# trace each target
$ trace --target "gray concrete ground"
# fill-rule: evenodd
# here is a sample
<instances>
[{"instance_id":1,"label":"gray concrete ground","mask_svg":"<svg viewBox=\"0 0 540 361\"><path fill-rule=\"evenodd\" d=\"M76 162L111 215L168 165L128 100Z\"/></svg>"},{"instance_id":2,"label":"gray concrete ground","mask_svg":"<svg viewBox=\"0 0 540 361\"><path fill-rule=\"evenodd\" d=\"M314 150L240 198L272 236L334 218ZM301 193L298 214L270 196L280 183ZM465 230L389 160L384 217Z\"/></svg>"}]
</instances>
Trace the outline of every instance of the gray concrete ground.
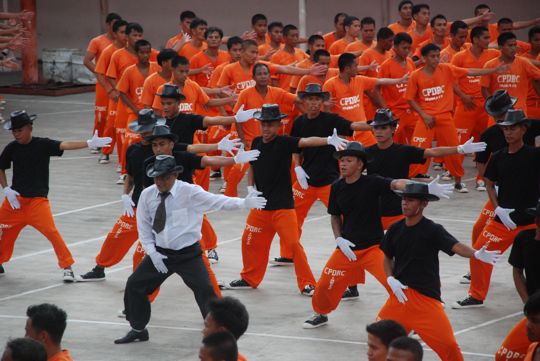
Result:
<instances>
[{"instance_id":1,"label":"gray concrete ground","mask_svg":"<svg viewBox=\"0 0 540 361\"><path fill-rule=\"evenodd\" d=\"M202 321L191 292L177 276L169 277L152 307L149 342L117 346L112 341L129 331L128 324L116 314L122 307L125 282L131 271L131 252L123 262L107 271L107 281L98 283L63 284L52 248L46 239L34 229L25 228L18 239L13 259L5 265L7 275L0 279L0 344L4 344L8 338L24 336L25 312L28 305L45 302L56 303L68 312L69 322L64 338L63 347L70 349L75 360L93 361L104 360L197 360ZM310 300L297 292L293 268L269 267L264 281L258 290L223 292L241 299L250 311L250 325L247 333L239 342L240 351L251 360L330 360L366 359L366 340L365 325L372 322L388 296L371 275L360 289L360 300L345 302L331 315L327 326L314 330L303 330L300 325L312 314ZM74 268L78 274L92 269L103 239L121 213L120 195L122 188L114 183L117 177L115 160L107 165L98 165L96 156L83 149L65 153L63 157L51 160L50 199L56 223L76 260ZM510 267L505 258L494 272L490 294L485 308L470 310L446 310L466 359L482 361L490 359L509 330L520 318L522 305L514 290ZM38 115L35 125L35 135L61 139L85 139L90 135L93 119L93 93L59 98L8 96L7 114L14 109L25 109ZM452 199L430 204L427 215L441 223L460 240L469 244L472 226L487 196L474 190L472 161L466 158L466 180L471 191L469 195L455 194ZM214 268L219 280L237 279L241 266L240 239L247 211L230 211L209 214L210 219L219 237L220 261ZM302 240L314 273L318 276L334 246L328 217L323 205L318 202L313 208L305 225ZM465 295L468 287L459 284L459 279L468 269L468 261L457 256L451 258L441 253L441 274L444 300L449 303ZM11 140L11 133L0 130L1 149ZM427 350L425 360L437 360L436 354ZM211 190L216 192L222 181L212 181ZM274 242L271 257L278 255L278 242ZM241 195L245 194L245 182L240 187Z\"/></svg>"}]
</instances>

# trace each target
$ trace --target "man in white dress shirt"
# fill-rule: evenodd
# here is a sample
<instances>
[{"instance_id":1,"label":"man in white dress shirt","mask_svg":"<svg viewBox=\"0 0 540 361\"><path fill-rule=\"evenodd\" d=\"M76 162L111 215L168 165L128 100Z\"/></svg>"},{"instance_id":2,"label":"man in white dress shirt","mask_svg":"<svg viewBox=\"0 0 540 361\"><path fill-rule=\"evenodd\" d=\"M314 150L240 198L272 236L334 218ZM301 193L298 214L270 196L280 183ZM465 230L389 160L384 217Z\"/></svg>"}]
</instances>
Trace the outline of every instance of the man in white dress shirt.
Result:
<instances>
[{"instance_id":1,"label":"man in white dress shirt","mask_svg":"<svg viewBox=\"0 0 540 361\"><path fill-rule=\"evenodd\" d=\"M132 328L123 338L115 340L116 345L138 341L147 341L149 336L146 326L149 321L151 309L148 296L166 280L173 273L180 275L185 283L193 292L203 318L207 314L206 306L208 301L216 296L211 285L207 270L203 262L201 248L198 241L201 237L201 227L203 214L211 210L222 210L264 208L267 200L262 197L233 198L206 192L201 187L177 180L177 175L183 171L182 165L177 165L175 158L169 155L156 156L156 161L147 167L146 174L154 179L155 184L145 189L140 196L136 215L139 236L146 255L132 275L128 279L125 290L124 299L126 317Z\"/></svg>"}]
</instances>

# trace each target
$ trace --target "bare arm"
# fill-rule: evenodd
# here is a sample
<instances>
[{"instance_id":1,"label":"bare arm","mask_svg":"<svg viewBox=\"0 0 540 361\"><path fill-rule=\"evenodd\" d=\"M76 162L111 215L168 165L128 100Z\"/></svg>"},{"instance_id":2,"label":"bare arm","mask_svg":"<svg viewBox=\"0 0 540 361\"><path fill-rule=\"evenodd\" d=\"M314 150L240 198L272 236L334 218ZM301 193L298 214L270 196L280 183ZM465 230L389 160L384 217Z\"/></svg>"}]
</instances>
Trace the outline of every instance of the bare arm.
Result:
<instances>
[{"instance_id":1,"label":"bare arm","mask_svg":"<svg viewBox=\"0 0 540 361\"><path fill-rule=\"evenodd\" d=\"M465 258L474 258L474 254L475 250L468 246L460 242L457 242L452 248L452 252L453 252Z\"/></svg>"},{"instance_id":2,"label":"bare arm","mask_svg":"<svg viewBox=\"0 0 540 361\"><path fill-rule=\"evenodd\" d=\"M235 164L234 158L230 157L216 156L203 156L201 160L201 166L206 167L223 167L230 166Z\"/></svg>"},{"instance_id":3,"label":"bare arm","mask_svg":"<svg viewBox=\"0 0 540 361\"><path fill-rule=\"evenodd\" d=\"M457 146L455 147L451 147L445 146L443 147L437 147L426 149L424 152L424 157L425 159L435 157L442 157L444 156L458 154Z\"/></svg>"},{"instance_id":4,"label":"bare arm","mask_svg":"<svg viewBox=\"0 0 540 361\"><path fill-rule=\"evenodd\" d=\"M331 215L331 225L334 236L334 238L337 238L342 236L342 221L341 216L335 215Z\"/></svg>"},{"instance_id":5,"label":"bare arm","mask_svg":"<svg viewBox=\"0 0 540 361\"><path fill-rule=\"evenodd\" d=\"M383 86L388 85L404 84L408 82L409 78L409 74L405 74L403 77L399 78L378 78L377 81L376 85L380 86L383 85Z\"/></svg>"},{"instance_id":6,"label":"bare arm","mask_svg":"<svg viewBox=\"0 0 540 361\"><path fill-rule=\"evenodd\" d=\"M7 187L8 183L7 184L7 179L6 174L4 169L0 169L0 186L3 188Z\"/></svg>"},{"instance_id":7,"label":"bare arm","mask_svg":"<svg viewBox=\"0 0 540 361\"><path fill-rule=\"evenodd\" d=\"M297 166L301 166L302 164L302 160L300 154L296 153L293 154L294 164Z\"/></svg>"},{"instance_id":8,"label":"bare arm","mask_svg":"<svg viewBox=\"0 0 540 361\"><path fill-rule=\"evenodd\" d=\"M236 128L238 135L241 141L244 145L245 147L249 146L246 144L245 135L243 129L241 125L237 125Z\"/></svg>"},{"instance_id":9,"label":"bare arm","mask_svg":"<svg viewBox=\"0 0 540 361\"><path fill-rule=\"evenodd\" d=\"M359 122L352 122L350 126L351 130L356 131L371 131L371 126L369 125L365 122L357 121Z\"/></svg>"},{"instance_id":10,"label":"bare arm","mask_svg":"<svg viewBox=\"0 0 540 361\"><path fill-rule=\"evenodd\" d=\"M540 23L540 18L535 18L533 19L521 21L514 21L513 24L513 29L516 30L527 28Z\"/></svg>"},{"instance_id":11,"label":"bare arm","mask_svg":"<svg viewBox=\"0 0 540 361\"><path fill-rule=\"evenodd\" d=\"M394 263L393 259L391 259L387 256L385 254L384 259L383 266L387 277L389 277L393 276L393 271Z\"/></svg>"},{"instance_id":12,"label":"bare arm","mask_svg":"<svg viewBox=\"0 0 540 361\"><path fill-rule=\"evenodd\" d=\"M248 170L248 178L247 182L248 186L253 186L255 185L254 178L253 170L251 166L250 166Z\"/></svg>"},{"instance_id":13,"label":"bare arm","mask_svg":"<svg viewBox=\"0 0 540 361\"><path fill-rule=\"evenodd\" d=\"M298 145L299 148L318 147L328 145L328 141L327 138L319 137L308 137L306 138L300 138Z\"/></svg>"},{"instance_id":14,"label":"bare arm","mask_svg":"<svg viewBox=\"0 0 540 361\"><path fill-rule=\"evenodd\" d=\"M496 208L500 205L498 205L497 193L495 189L495 183L490 180L491 179L485 178L484 179L486 184L486 188L488 195L489 199L491 202L494 208Z\"/></svg>"},{"instance_id":15,"label":"bare arm","mask_svg":"<svg viewBox=\"0 0 540 361\"><path fill-rule=\"evenodd\" d=\"M371 101L376 107L377 108L386 108L386 105L384 100L382 96L378 90L378 87L377 87L371 91L366 91L365 93Z\"/></svg>"},{"instance_id":16,"label":"bare arm","mask_svg":"<svg viewBox=\"0 0 540 361\"><path fill-rule=\"evenodd\" d=\"M482 95L484 98L485 99L486 99L491 96L491 95L488 88L485 87L481 87L481 91Z\"/></svg>"},{"instance_id":17,"label":"bare arm","mask_svg":"<svg viewBox=\"0 0 540 361\"><path fill-rule=\"evenodd\" d=\"M95 71L95 65L93 61L95 57L96 54L89 51L87 51L84 58L83 63L90 71L94 73Z\"/></svg>"},{"instance_id":18,"label":"bare arm","mask_svg":"<svg viewBox=\"0 0 540 361\"><path fill-rule=\"evenodd\" d=\"M218 150L218 146L216 142L215 144L192 144L188 145L187 150L188 152L197 154L198 153L208 153L213 152Z\"/></svg>"},{"instance_id":19,"label":"bare arm","mask_svg":"<svg viewBox=\"0 0 540 361\"><path fill-rule=\"evenodd\" d=\"M523 270L515 267L513 267L513 278L516 289L521 299L522 299L523 303L526 303L528 299L528 295L525 276Z\"/></svg>"},{"instance_id":20,"label":"bare arm","mask_svg":"<svg viewBox=\"0 0 540 361\"><path fill-rule=\"evenodd\" d=\"M121 92L120 93L120 97L121 99L127 107L131 109L133 112L137 114L139 111L139 110L131 100L125 93Z\"/></svg>"},{"instance_id":21,"label":"bare arm","mask_svg":"<svg viewBox=\"0 0 540 361\"><path fill-rule=\"evenodd\" d=\"M476 167L479 175L483 178L486 168L486 163L476 162Z\"/></svg>"},{"instance_id":22,"label":"bare arm","mask_svg":"<svg viewBox=\"0 0 540 361\"><path fill-rule=\"evenodd\" d=\"M123 185L123 194L125 194L129 195L133 189L134 187L134 181L133 177L128 174L127 175L125 181Z\"/></svg>"},{"instance_id":23,"label":"bare arm","mask_svg":"<svg viewBox=\"0 0 540 361\"><path fill-rule=\"evenodd\" d=\"M79 140L77 141L62 141L60 144L60 149L63 150L74 150L86 148L88 147L88 145L87 141Z\"/></svg>"},{"instance_id":24,"label":"bare arm","mask_svg":"<svg viewBox=\"0 0 540 361\"><path fill-rule=\"evenodd\" d=\"M411 182L409 179L395 179L391 182L390 186L391 190L403 190L408 183Z\"/></svg>"},{"instance_id":25,"label":"bare arm","mask_svg":"<svg viewBox=\"0 0 540 361\"><path fill-rule=\"evenodd\" d=\"M206 106L210 107L214 107L226 105L234 102L235 101L234 97L228 97L224 98L211 98L206 104Z\"/></svg>"},{"instance_id":26,"label":"bare arm","mask_svg":"<svg viewBox=\"0 0 540 361\"><path fill-rule=\"evenodd\" d=\"M110 84L107 79L104 75L99 73L95 73L96 79L109 95L114 89Z\"/></svg>"},{"instance_id":27,"label":"bare arm","mask_svg":"<svg viewBox=\"0 0 540 361\"><path fill-rule=\"evenodd\" d=\"M214 116L210 117L206 115L203 119L203 123L204 127L207 127L217 125L229 125L236 121L234 116Z\"/></svg>"},{"instance_id":28,"label":"bare arm","mask_svg":"<svg viewBox=\"0 0 540 361\"><path fill-rule=\"evenodd\" d=\"M433 128L435 120L435 118L426 113L418 104L416 101L412 100L408 100L410 107L420 115L422 119L425 123L428 129L429 129Z\"/></svg>"}]
</instances>

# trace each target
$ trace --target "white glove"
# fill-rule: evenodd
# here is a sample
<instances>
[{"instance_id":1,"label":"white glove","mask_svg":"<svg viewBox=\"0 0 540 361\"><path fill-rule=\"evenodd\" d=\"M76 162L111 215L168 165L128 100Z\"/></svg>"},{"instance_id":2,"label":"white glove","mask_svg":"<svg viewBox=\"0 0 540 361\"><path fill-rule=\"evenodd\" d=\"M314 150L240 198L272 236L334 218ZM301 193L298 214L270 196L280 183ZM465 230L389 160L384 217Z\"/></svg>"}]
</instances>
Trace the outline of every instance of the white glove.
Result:
<instances>
[{"instance_id":1,"label":"white glove","mask_svg":"<svg viewBox=\"0 0 540 361\"><path fill-rule=\"evenodd\" d=\"M463 144L458 146L457 150L459 154L466 154L480 152L484 151L486 149L487 145L485 142L481 142L473 143L474 139L474 137L472 137Z\"/></svg>"},{"instance_id":2,"label":"white glove","mask_svg":"<svg viewBox=\"0 0 540 361\"><path fill-rule=\"evenodd\" d=\"M218 143L218 150L223 151L225 151L234 156L233 150L234 150L238 151L241 145L241 139L237 138L231 140L230 138L231 134L227 134L226 136L221 139Z\"/></svg>"},{"instance_id":3,"label":"white glove","mask_svg":"<svg viewBox=\"0 0 540 361\"><path fill-rule=\"evenodd\" d=\"M308 189L308 184L307 179L311 178L308 175L301 166L298 166L294 168L299 185L300 183L301 188L305 190Z\"/></svg>"},{"instance_id":4,"label":"white glove","mask_svg":"<svg viewBox=\"0 0 540 361\"><path fill-rule=\"evenodd\" d=\"M250 198L257 197L261 196L263 193L259 191L253 186L248 186L247 189L248 192L246 198Z\"/></svg>"},{"instance_id":5,"label":"white glove","mask_svg":"<svg viewBox=\"0 0 540 361\"><path fill-rule=\"evenodd\" d=\"M474 252L474 257L479 260L485 263L492 264L490 265L495 265L499 260L502 256L500 250L490 251L487 250L487 246L483 246L481 249Z\"/></svg>"},{"instance_id":6,"label":"white glove","mask_svg":"<svg viewBox=\"0 0 540 361\"><path fill-rule=\"evenodd\" d=\"M236 123L243 123L247 121L252 118L253 118L254 113L259 110L255 108L254 109L244 110L244 105L241 105L239 109L235 115L235 119Z\"/></svg>"},{"instance_id":7,"label":"white glove","mask_svg":"<svg viewBox=\"0 0 540 361\"><path fill-rule=\"evenodd\" d=\"M237 164L246 163L257 160L258 156L260 155L260 151L259 150L255 150L245 151L242 150L237 153L237 155L233 157L235 163Z\"/></svg>"},{"instance_id":8,"label":"white glove","mask_svg":"<svg viewBox=\"0 0 540 361\"><path fill-rule=\"evenodd\" d=\"M267 201L265 198L255 194L256 193L252 193L252 194L247 196L244 200L243 207L247 209L263 209L266 205Z\"/></svg>"},{"instance_id":9,"label":"white glove","mask_svg":"<svg viewBox=\"0 0 540 361\"><path fill-rule=\"evenodd\" d=\"M5 195L13 210L14 209L18 209L20 208L20 204L17 198L17 196L21 196L20 195L19 193L8 186L3 189Z\"/></svg>"},{"instance_id":10,"label":"white glove","mask_svg":"<svg viewBox=\"0 0 540 361\"><path fill-rule=\"evenodd\" d=\"M124 210L123 211L123 215L127 216L131 218L133 217L135 213L133 208L135 205L131 197L127 194L122 194L121 199L123 203Z\"/></svg>"},{"instance_id":11,"label":"white glove","mask_svg":"<svg viewBox=\"0 0 540 361\"><path fill-rule=\"evenodd\" d=\"M400 303L404 304L408 299L403 291L403 290L408 288L408 287L404 285L398 280L392 276L391 276L387 278L387 282L396 297Z\"/></svg>"},{"instance_id":12,"label":"white glove","mask_svg":"<svg viewBox=\"0 0 540 361\"><path fill-rule=\"evenodd\" d=\"M337 135L337 131L334 127L332 136L327 137L327 144L330 145L334 146L336 150L340 151L340 150L344 149L347 143L347 140L341 138Z\"/></svg>"},{"instance_id":13,"label":"white glove","mask_svg":"<svg viewBox=\"0 0 540 361\"><path fill-rule=\"evenodd\" d=\"M353 243L348 240L341 237L339 237L335 239L338 247L349 260L350 261L356 261L357 259L356 255L352 249L351 247L354 247L354 243Z\"/></svg>"},{"instance_id":14,"label":"white glove","mask_svg":"<svg viewBox=\"0 0 540 361\"><path fill-rule=\"evenodd\" d=\"M443 198L449 199L450 197L447 195L452 194L453 189L453 185L449 184L441 184L439 183L440 175L436 175L438 176L432 181L428 184L428 190L430 194Z\"/></svg>"},{"instance_id":15,"label":"white glove","mask_svg":"<svg viewBox=\"0 0 540 361\"><path fill-rule=\"evenodd\" d=\"M88 147L91 148L96 148L109 147L111 142L112 142L112 138L110 137L99 137L98 135L98 131L96 130L92 138L88 140L87 141Z\"/></svg>"},{"instance_id":16,"label":"white glove","mask_svg":"<svg viewBox=\"0 0 540 361\"><path fill-rule=\"evenodd\" d=\"M163 260L168 258L168 257L156 251L151 254L148 255L151 259L154 266L158 272L162 273L166 273L169 271L168 270Z\"/></svg>"},{"instance_id":17,"label":"white glove","mask_svg":"<svg viewBox=\"0 0 540 361\"><path fill-rule=\"evenodd\" d=\"M513 209L503 208L499 206L495 208L495 213L506 227L507 229L512 230L516 228L517 226L512 220L510 217L510 213L514 211L516 209Z\"/></svg>"}]
</instances>

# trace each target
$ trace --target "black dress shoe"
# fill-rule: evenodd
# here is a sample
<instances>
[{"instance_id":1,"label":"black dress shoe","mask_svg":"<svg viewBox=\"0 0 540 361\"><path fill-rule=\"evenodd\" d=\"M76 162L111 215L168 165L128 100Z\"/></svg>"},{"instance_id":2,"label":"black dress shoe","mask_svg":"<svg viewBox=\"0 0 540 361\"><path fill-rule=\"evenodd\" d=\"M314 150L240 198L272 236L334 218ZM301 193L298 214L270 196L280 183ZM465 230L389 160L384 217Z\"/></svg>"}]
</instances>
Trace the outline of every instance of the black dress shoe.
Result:
<instances>
[{"instance_id":1,"label":"black dress shoe","mask_svg":"<svg viewBox=\"0 0 540 361\"><path fill-rule=\"evenodd\" d=\"M116 344L124 344L133 342L138 341L148 341L149 339L149 334L147 329L143 329L145 330L139 332L137 331L132 330L127 333L123 338L118 339L113 342Z\"/></svg>"}]
</instances>

